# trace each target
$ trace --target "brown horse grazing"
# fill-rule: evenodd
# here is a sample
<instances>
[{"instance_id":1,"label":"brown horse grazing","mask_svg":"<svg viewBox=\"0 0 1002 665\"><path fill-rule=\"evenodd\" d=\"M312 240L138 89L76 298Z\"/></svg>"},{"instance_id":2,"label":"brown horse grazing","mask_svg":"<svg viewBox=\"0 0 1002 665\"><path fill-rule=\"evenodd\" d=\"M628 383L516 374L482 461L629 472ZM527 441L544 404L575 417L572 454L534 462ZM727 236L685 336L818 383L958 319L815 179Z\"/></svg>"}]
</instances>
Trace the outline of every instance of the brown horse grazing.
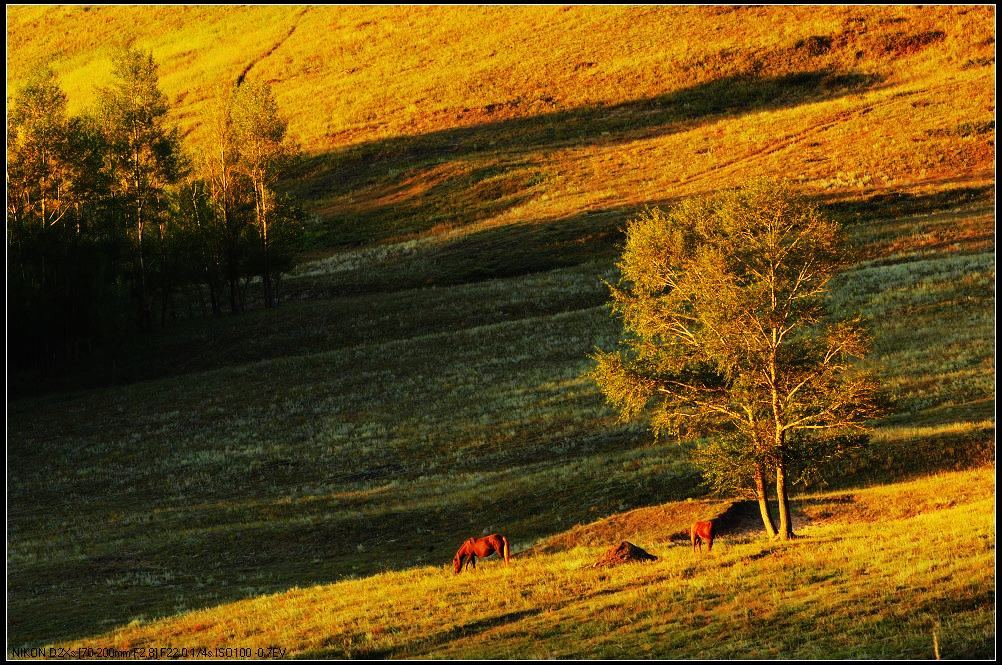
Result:
<instances>
[{"instance_id":1,"label":"brown horse grazing","mask_svg":"<svg viewBox=\"0 0 1002 665\"><path fill-rule=\"evenodd\" d=\"M484 558L495 553L503 557L505 565L508 565L510 558L508 541L502 534L492 534L482 538L468 538L458 550L453 561L454 573L458 574L465 564L468 568L471 563L475 571L476 565L476 557Z\"/></svg>"},{"instance_id":2,"label":"brown horse grazing","mask_svg":"<svg viewBox=\"0 0 1002 665\"><path fill-rule=\"evenodd\" d=\"M694 554L698 543L700 554L702 551L702 544L705 540L707 544L708 552L712 551L713 537L713 521L697 521L692 526L690 532Z\"/></svg>"}]
</instances>

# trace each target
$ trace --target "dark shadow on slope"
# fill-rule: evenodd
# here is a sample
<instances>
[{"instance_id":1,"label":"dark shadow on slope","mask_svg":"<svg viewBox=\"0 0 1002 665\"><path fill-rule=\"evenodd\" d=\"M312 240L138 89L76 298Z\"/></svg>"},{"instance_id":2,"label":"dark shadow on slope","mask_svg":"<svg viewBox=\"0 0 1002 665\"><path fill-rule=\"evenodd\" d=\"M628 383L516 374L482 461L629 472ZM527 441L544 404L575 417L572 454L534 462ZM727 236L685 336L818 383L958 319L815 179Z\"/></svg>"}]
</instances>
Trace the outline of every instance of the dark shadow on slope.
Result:
<instances>
[{"instance_id":1,"label":"dark shadow on slope","mask_svg":"<svg viewBox=\"0 0 1002 665\"><path fill-rule=\"evenodd\" d=\"M587 211L561 219L537 220L487 229L450 238L435 239L414 253L391 255L375 264L342 273L283 280L283 303L275 310L252 310L237 316L195 319L177 323L170 328L94 351L87 359L42 386L31 386L24 376L16 392L19 398L47 392L93 388L210 370L291 355L321 353L361 344L374 344L598 306L608 299L599 279L603 264L610 267L621 243L626 222L642 208L634 205ZM521 281L519 277L581 266L579 270L556 281L580 280L582 285L555 297ZM512 294L528 288L524 296L507 298L505 303L491 302L491 285L448 292L426 287L459 287L492 280L510 280ZM670 201L655 201L651 205L668 205Z\"/></svg>"},{"instance_id":2,"label":"dark shadow on slope","mask_svg":"<svg viewBox=\"0 0 1002 665\"><path fill-rule=\"evenodd\" d=\"M308 227L302 243L308 251L329 249L333 245L349 245L364 244L389 238L402 239L431 230L445 230L460 227L497 216L542 194L547 174L529 159L507 159L496 157L471 163L459 161L438 164L402 165L398 168L380 169L376 181L362 186L345 196L329 211L323 201L328 200L322 195L310 194L307 200L320 201L322 222ZM333 228L337 237L330 236Z\"/></svg>"},{"instance_id":3,"label":"dark shadow on slope","mask_svg":"<svg viewBox=\"0 0 1002 665\"><path fill-rule=\"evenodd\" d=\"M513 623L536 616L544 612L547 608L534 608L525 610L509 612L498 616L475 620L405 644L397 647L378 652L372 651L356 652L352 657L377 658L406 658L408 653L418 650L428 650L446 644L455 640L474 636L491 629ZM336 652L323 655L325 657L339 657Z\"/></svg>"},{"instance_id":4,"label":"dark shadow on slope","mask_svg":"<svg viewBox=\"0 0 1002 665\"><path fill-rule=\"evenodd\" d=\"M994 205L994 187L990 186L962 187L941 190L928 194L916 194L905 192L894 192L876 195L860 199L847 199L823 202L826 212L848 227L858 224L871 223L877 220L894 219L909 216L949 210L981 203L988 205Z\"/></svg>"},{"instance_id":5,"label":"dark shadow on slope","mask_svg":"<svg viewBox=\"0 0 1002 665\"><path fill-rule=\"evenodd\" d=\"M505 279L517 290L520 276L581 266L581 277L597 285L600 274L610 269L621 247L625 225L646 205L666 208L676 201L668 198L639 204L588 210L562 218L533 220L449 236L432 238L411 252L392 253L361 268L316 276L284 279L282 289L286 302L276 310L250 311L240 315L182 321L165 330L104 349L97 349L77 367L66 369L60 378L46 377L45 382L25 376L11 377L12 394L18 398L58 391L98 387L214 369L283 356L325 352L362 343L376 343L600 305L608 300L604 289L586 289L558 307L548 301L541 306L528 296L524 304L510 303L500 307L477 297L460 307L446 306L447 292L425 290ZM884 237L896 238L902 235L900 216L942 213L961 207L991 205L994 199L992 187L967 187L926 194L892 193L861 199L819 200L824 209L842 222L856 245L864 249L878 247ZM406 315L389 316L403 304L408 310ZM431 307L412 307L415 302L432 303Z\"/></svg>"},{"instance_id":6,"label":"dark shadow on slope","mask_svg":"<svg viewBox=\"0 0 1002 665\"><path fill-rule=\"evenodd\" d=\"M387 649L367 650L363 647L349 652L335 648L329 651L316 652L304 657L341 658L405 659L423 654L457 640L473 637L492 629L521 621L555 609L549 605L530 609L508 612L497 616L481 619L458 625L446 630ZM613 595L637 588L637 585L627 585L610 588L601 588L576 598L573 603L584 603L590 600Z\"/></svg>"},{"instance_id":7,"label":"dark shadow on slope","mask_svg":"<svg viewBox=\"0 0 1002 665\"><path fill-rule=\"evenodd\" d=\"M590 106L528 117L506 119L418 135L378 140L307 158L293 174L293 192L303 200L322 201L351 195L374 185L397 187L430 166L466 160L475 162L479 155L516 161L528 159L533 154L569 147L611 145L673 133L696 123L830 99L873 87L880 79L872 74L818 70L768 77L741 75L719 79L657 97L609 105ZM402 233L421 231L449 218L428 224L416 218L435 219L435 197L427 195L405 206L406 216L377 208L342 219L327 219L311 231L309 242L315 247L333 247L393 237ZM470 188L469 172L440 184L436 195L449 194L448 189ZM521 102L515 100L502 105L490 105L484 109L485 114L512 112ZM470 218L454 221L468 223Z\"/></svg>"},{"instance_id":8,"label":"dark shadow on slope","mask_svg":"<svg viewBox=\"0 0 1002 665\"><path fill-rule=\"evenodd\" d=\"M610 206L556 219L531 220L448 237L432 238L411 252L392 253L361 268L329 274L283 280L284 304L274 311L250 311L239 316L186 320L152 335L131 339L114 348L98 349L77 368L68 368L58 380L48 377L45 387L28 385L27 377L13 377L12 384L18 397L47 392L103 386L209 370L283 356L325 352L363 343L371 344L599 305L607 301L605 289L586 289L563 304L539 303L537 296L499 306L471 294L426 290L502 279L511 280L512 288L519 289L521 276L582 266L580 278L598 285L601 272L609 270L621 248L626 223L646 205L667 208L675 199L660 199L638 205ZM843 223L856 244L877 246L885 234L896 238L902 231L880 227L898 224L898 216L944 212L959 207L993 203L992 187L952 189L931 194L895 193L860 199L819 202ZM464 306L446 305L450 297L460 298ZM405 306L407 314L390 315Z\"/></svg>"},{"instance_id":9,"label":"dark shadow on slope","mask_svg":"<svg viewBox=\"0 0 1002 665\"><path fill-rule=\"evenodd\" d=\"M763 527L757 502L749 500L735 502L726 510L714 520L715 537L725 535L736 535L762 531Z\"/></svg>"},{"instance_id":10,"label":"dark shadow on slope","mask_svg":"<svg viewBox=\"0 0 1002 665\"><path fill-rule=\"evenodd\" d=\"M344 295L368 294L432 286L440 287L516 277L574 266L597 260L610 264L620 249L627 221L644 207L639 205L627 205L587 211L559 219L531 220L448 237L428 239L417 251L405 253L387 253L386 257L362 270L287 281L285 291L293 298L333 297ZM669 206L671 200L651 201L647 205Z\"/></svg>"}]
</instances>

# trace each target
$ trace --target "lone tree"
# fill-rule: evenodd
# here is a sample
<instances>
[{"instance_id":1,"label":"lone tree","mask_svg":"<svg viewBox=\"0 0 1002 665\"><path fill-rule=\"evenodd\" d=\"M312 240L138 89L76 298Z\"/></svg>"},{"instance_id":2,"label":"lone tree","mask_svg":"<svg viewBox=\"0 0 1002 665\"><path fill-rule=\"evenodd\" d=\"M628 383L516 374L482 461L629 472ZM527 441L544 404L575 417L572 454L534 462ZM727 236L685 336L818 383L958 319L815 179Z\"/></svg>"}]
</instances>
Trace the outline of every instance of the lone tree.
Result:
<instances>
[{"instance_id":1,"label":"lone tree","mask_svg":"<svg viewBox=\"0 0 1002 665\"><path fill-rule=\"evenodd\" d=\"M775 182L762 180L718 196L684 201L667 212L647 210L628 225L626 246L618 267L622 276L618 285L611 286L614 313L622 318L625 330L618 350L597 352L592 376L624 419L648 415L656 436L672 435L681 440L712 436L710 449L697 457L716 484L750 489L757 497L767 534L777 534L766 498L766 474L774 470L779 512L778 536L786 540L793 536L788 493L791 470L810 471L847 448L866 440L866 422L877 414L874 378L854 362L865 355L869 342L859 319L836 321L826 304L829 282L844 264L844 246L839 227L816 208Z\"/></svg>"}]
</instances>

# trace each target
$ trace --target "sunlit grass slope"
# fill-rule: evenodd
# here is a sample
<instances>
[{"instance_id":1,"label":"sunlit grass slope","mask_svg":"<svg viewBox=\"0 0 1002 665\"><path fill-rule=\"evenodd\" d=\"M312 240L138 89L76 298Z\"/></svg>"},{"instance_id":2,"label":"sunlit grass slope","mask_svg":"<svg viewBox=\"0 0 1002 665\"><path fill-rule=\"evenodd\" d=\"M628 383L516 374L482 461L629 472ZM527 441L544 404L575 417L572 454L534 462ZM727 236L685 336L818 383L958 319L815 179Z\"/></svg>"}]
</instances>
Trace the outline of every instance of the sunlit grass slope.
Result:
<instances>
[{"instance_id":1,"label":"sunlit grass slope","mask_svg":"<svg viewBox=\"0 0 1002 665\"><path fill-rule=\"evenodd\" d=\"M719 655L810 655L808 640L751 641L763 618L792 629L818 616L818 643L845 655L930 655L933 619L940 618L943 655L983 654L987 592L961 589L963 567L990 556L976 548L930 572L958 536L945 513L908 516L883 551L859 529L816 520L802 531L818 539L775 550L750 542L724 543L719 557L697 565L663 542L686 525L634 530L665 562L603 574L577 570L638 517L630 510L703 495L684 447L652 444L643 426L620 424L584 375L594 346L611 344L618 330L604 305L623 224L639 210L766 173L792 179L845 224L859 259L834 285L835 307L868 317L875 337L871 362L892 390L892 414L877 425L873 445L846 463L842 487L981 465L994 457L994 9L971 7L679 8L12 7L8 9L9 88L31 64L50 58L78 110L93 102L92 86L108 79L110 47L123 38L153 51L192 145L214 89L242 75L270 80L308 157L288 184L313 212L298 271L283 280L281 307L216 318L193 318L93 354L82 368L68 368L61 391L8 403L8 634L12 647L94 636L123 625L356 576L408 569L324 591L342 626L286 640L302 653L418 655L616 655L613 642L632 654L698 655L672 637L680 625ZM505 531L519 551L549 552L575 540L591 549L523 561L506 576L490 567L457 583L440 572L464 537L486 530ZM391 589L406 600L399 624L348 612L346 589ZM445 604L495 578L511 609L446 618ZM891 602L885 559L899 556L921 571L912 612ZM944 475L937 486L945 497L972 482L990 499L993 487L985 475ZM990 521L973 501L950 509L985 533ZM220 619L198 643L244 633ZM294 625L269 595L243 606L276 609L272 622ZM720 586L753 569L732 606ZM653 613L640 607L647 594L671 588L685 605L658 595ZM834 609L824 574L851 599ZM879 573L852 587L870 554ZM432 609L419 621L414 609L432 589ZM606 624L607 602L627 608ZM805 570L813 556L822 572L816 581ZM611 517L581 535L570 528ZM535 654L536 635L555 635ZM775 577L775 594L754 591ZM550 610L573 597L583 605Z\"/></svg>"},{"instance_id":2,"label":"sunlit grass slope","mask_svg":"<svg viewBox=\"0 0 1002 665\"><path fill-rule=\"evenodd\" d=\"M499 562L482 561L476 572L455 577L447 566L428 566L329 585L301 588L148 623L142 622L64 646L124 649L190 645L281 647L288 656L502 658L600 657L609 658L923 658L988 658L994 657L994 481L992 469L938 475L892 486L801 497L800 538L788 544L773 544L749 534L719 536L712 554L695 558L687 543L670 541L668 534L688 524L676 514L693 512L686 503L639 511L631 523L609 533L607 543L631 538L661 557L655 562L601 570L589 567L606 545L576 545L548 554L516 556L507 570Z\"/></svg>"},{"instance_id":3,"label":"sunlit grass slope","mask_svg":"<svg viewBox=\"0 0 1002 665\"><path fill-rule=\"evenodd\" d=\"M161 65L162 83L193 146L202 139L202 120L223 87L243 76L270 81L293 134L311 157L292 183L315 215L307 245L319 253L349 243L441 233L487 225L557 222L586 211L633 210L647 203L718 188L749 174L771 174L798 179L806 191L851 194L944 187L960 178L985 183L993 178L994 126L994 9L990 7L294 7L12 7L8 14L8 83L14 88L34 64L51 62L77 110L93 104L95 87L109 78L111 49L126 42L151 50Z\"/></svg>"}]
</instances>

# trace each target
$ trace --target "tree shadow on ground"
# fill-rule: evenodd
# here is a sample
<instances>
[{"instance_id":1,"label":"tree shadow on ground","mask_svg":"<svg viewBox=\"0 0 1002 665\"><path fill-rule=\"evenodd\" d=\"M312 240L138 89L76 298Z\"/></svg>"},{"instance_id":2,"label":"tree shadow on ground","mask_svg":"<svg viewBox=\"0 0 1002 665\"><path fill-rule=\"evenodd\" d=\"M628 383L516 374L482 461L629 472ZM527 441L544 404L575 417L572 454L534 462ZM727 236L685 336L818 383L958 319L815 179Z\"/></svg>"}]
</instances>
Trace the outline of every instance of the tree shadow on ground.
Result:
<instances>
[{"instance_id":1,"label":"tree shadow on ground","mask_svg":"<svg viewBox=\"0 0 1002 665\"><path fill-rule=\"evenodd\" d=\"M388 252L384 258L361 271L346 272L308 280L289 280L286 287L291 297L333 297L339 295L375 293L430 286L450 286L492 279L509 278L597 261L610 265L621 249L627 221L646 207L670 207L678 198L666 198L643 203L588 210L562 218L532 220L428 239L420 248L404 253ZM992 200L993 189L989 187L964 187L926 194L890 193L859 200L819 201L823 210L841 221L852 234L854 226L866 225L867 236L880 233L872 226L901 216L932 213Z\"/></svg>"},{"instance_id":2,"label":"tree shadow on ground","mask_svg":"<svg viewBox=\"0 0 1002 665\"><path fill-rule=\"evenodd\" d=\"M440 223L470 223L518 205L542 175L531 170L531 156L567 147L604 146L670 134L707 121L827 100L868 89L881 82L877 75L824 69L767 77L748 74L725 77L663 95L611 105L597 105L442 130L416 136L403 136L372 141L305 158L290 175L295 180L290 190L302 200L318 201L325 219L311 229L307 242L314 247L342 246L418 232ZM413 200L401 201L399 195L388 205L356 209L344 200L325 209L323 202L354 197L364 191L371 200L373 188L398 194L430 167L468 162L465 168L444 169L437 180ZM450 216L447 208L465 200L473 208ZM475 203L479 187L487 192L487 203ZM500 113L518 108L514 106L488 110Z\"/></svg>"},{"instance_id":3,"label":"tree shadow on ground","mask_svg":"<svg viewBox=\"0 0 1002 665\"><path fill-rule=\"evenodd\" d=\"M350 324L353 317L381 316L381 310L370 312L349 298L398 292L403 299L410 290L431 287L446 288L582 266L580 279L614 278L613 264L622 247L627 222L646 206L668 208L678 199L667 198L638 204L604 207L554 219L538 219L429 238L404 252L388 251L359 268L283 280L283 297L288 301L327 301L322 305L278 309L287 312L278 320L266 312L249 312L239 317L196 319L150 336L129 339L111 348L96 351L77 368L67 368L59 379L48 377L44 386L33 386L27 377L15 377L15 394L20 397L56 390L87 388L201 371L288 355L324 352L343 347L456 329L462 325L482 325L552 311L513 304L499 309L484 301L480 309L450 318L433 312L409 314L397 325L378 328ZM824 210L841 221L856 243L874 243L883 232L877 226L896 224L897 216L936 213L994 200L992 187L960 187L927 194L892 193L851 200L817 200ZM583 289L566 304L575 308L595 307L608 301L605 289ZM257 336L270 338L274 344L246 344L247 327L254 327ZM212 339L211 353L206 353L206 339ZM416 316L423 321L409 323Z\"/></svg>"},{"instance_id":4,"label":"tree shadow on ground","mask_svg":"<svg viewBox=\"0 0 1002 665\"><path fill-rule=\"evenodd\" d=\"M764 531L759 512L757 502L749 500L737 500L730 504L723 512L712 518L714 529L714 539L724 536L743 536ZM689 531L678 531L669 536L669 541L676 544L691 545L691 537Z\"/></svg>"},{"instance_id":5,"label":"tree shadow on ground","mask_svg":"<svg viewBox=\"0 0 1002 665\"><path fill-rule=\"evenodd\" d=\"M871 223L875 221L943 211L979 203L994 204L994 186L988 185L975 187L957 187L924 194L901 192L882 193L863 198L832 200L822 203L827 212L848 227L856 224Z\"/></svg>"},{"instance_id":6,"label":"tree shadow on ground","mask_svg":"<svg viewBox=\"0 0 1002 665\"><path fill-rule=\"evenodd\" d=\"M625 205L587 211L561 218L532 220L428 239L415 251L403 253L390 252L362 270L324 275L303 280L288 280L286 288L291 297L350 295L385 292L432 286L441 287L514 277L575 266L595 260L611 263L621 244L626 223L642 206ZM671 203L665 199L651 204L665 206Z\"/></svg>"}]
</instances>

